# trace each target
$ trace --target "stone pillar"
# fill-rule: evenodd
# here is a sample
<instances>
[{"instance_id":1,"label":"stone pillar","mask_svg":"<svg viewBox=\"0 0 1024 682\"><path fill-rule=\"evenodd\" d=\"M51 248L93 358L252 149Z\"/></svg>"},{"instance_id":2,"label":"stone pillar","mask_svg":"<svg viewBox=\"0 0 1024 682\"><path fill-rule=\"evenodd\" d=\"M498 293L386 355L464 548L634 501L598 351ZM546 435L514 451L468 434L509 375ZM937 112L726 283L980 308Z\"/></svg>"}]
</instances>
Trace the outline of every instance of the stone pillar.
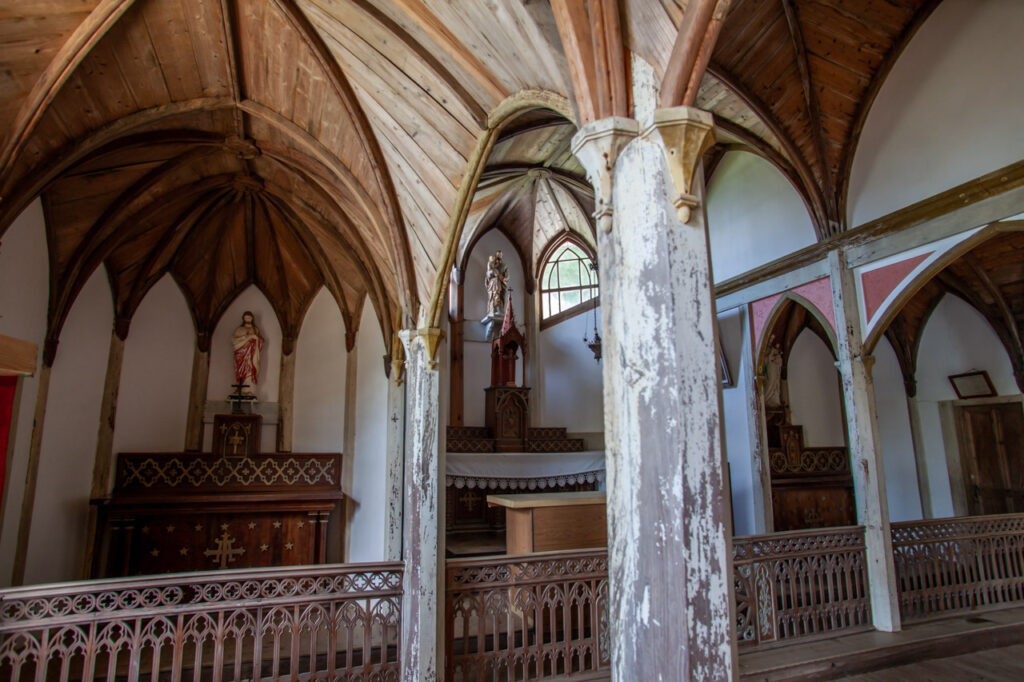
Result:
<instances>
[{"instance_id":1,"label":"stone pillar","mask_svg":"<svg viewBox=\"0 0 1024 682\"><path fill-rule=\"evenodd\" d=\"M186 427L185 451L198 452L202 450L203 442L203 421L208 391L210 358L208 345L204 350L198 343L194 350Z\"/></svg>"},{"instance_id":2,"label":"stone pillar","mask_svg":"<svg viewBox=\"0 0 1024 682\"><path fill-rule=\"evenodd\" d=\"M838 354L847 423L848 440L858 512L858 522L864 526L870 595L874 625L881 631L897 631L901 629L882 456L880 449L871 368L875 359L863 352L862 332L853 272L846 264L844 255L839 249L828 252L835 317L837 325Z\"/></svg>"},{"instance_id":3,"label":"stone pillar","mask_svg":"<svg viewBox=\"0 0 1024 682\"><path fill-rule=\"evenodd\" d=\"M406 355L405 497L404 506L403 553L404 563L400 659L403 679L421 682L436 682L443 662L444 636L443 609L439 608L443 592L444 522L440 495L444 463L440 443L439 405L440 397L440 378L435 357L441 334L440 329L403 330L400 334Z\"/></svg>"},{"instance_id":4,"label":"stone pillar","mask_svg":"<svg viewBox=\"0 0 1024 682\"><path fill-rule=\"evenodd\" d=\"M404 454L406 394L404 376L394 370L388 382L387 407L386 460L385 479L386 483L385 512L385 533L384 544L386 561L399 561L402 556L403 495L404 487ZM400 348L393 348L392 353L401 352Z\"/></svg>"},{"instance_id":5,"label":"stone pillar","mask_svg":"<svg viewBox=\"0 0 1024 682\"><path fill-rule=\"evenodd\" d=\"M736 675L728 506L721 443L714 319L699 163L703 150L712 142L710 114L686 107L656 110L653 125L638 136L635 120L611 118L588 123L575 135L573 148L596 189L604 342L604 398L608 497L610 609L613 680L724 680Z\"/></svg>"},{"instance_id":6,"label":"stone pillar","mask_svg":"<svg viewBox=\"0 0 1024 682\"><path fill-rule=\"evenodd\" d=\"M295 343L294 339L283 338L282 343L282 352L279 379L279 420L277 432L276 447L277 452L291 452L293 435L296 358Z\"/></svg>"},{"instance_id":7,"label":"stone pillar","mask_svg":"<svg viewBox=\"0 0 1024 682\"><path fill-rule=\"evenodd\" d=\"M127 327L125 324L123 337L117 328L112 332L108 355L108 362L102 399L90 497L95 499L107 496L111 490L114 464L113 441L116 419L116 414ZM88 508L85 544L86 548L82 563L81 578L86 580L91 572L94 554L98 519L96 506L91 504Z\"/></svg>"}]
</instances>

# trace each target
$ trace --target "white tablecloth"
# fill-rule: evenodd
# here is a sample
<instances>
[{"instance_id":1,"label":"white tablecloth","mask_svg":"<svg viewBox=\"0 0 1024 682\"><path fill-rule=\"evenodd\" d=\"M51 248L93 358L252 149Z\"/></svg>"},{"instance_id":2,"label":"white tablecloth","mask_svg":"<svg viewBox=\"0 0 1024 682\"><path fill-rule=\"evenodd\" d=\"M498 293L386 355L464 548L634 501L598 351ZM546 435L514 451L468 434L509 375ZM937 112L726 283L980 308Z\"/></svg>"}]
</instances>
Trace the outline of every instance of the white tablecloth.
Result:
<instances>
[{"instance_id":1,"label":"white tablecloth","mask_svg":"<svg viewBox=\"0 0 1024 682\"><path fill-rule=\"evenodd\" d=\"M577 483L599 483L602 488L605 476L604 451L597 450L567 453L447 453L446 484L461 488L512 489L539 489Z\"/></svg>"}]
</instances>

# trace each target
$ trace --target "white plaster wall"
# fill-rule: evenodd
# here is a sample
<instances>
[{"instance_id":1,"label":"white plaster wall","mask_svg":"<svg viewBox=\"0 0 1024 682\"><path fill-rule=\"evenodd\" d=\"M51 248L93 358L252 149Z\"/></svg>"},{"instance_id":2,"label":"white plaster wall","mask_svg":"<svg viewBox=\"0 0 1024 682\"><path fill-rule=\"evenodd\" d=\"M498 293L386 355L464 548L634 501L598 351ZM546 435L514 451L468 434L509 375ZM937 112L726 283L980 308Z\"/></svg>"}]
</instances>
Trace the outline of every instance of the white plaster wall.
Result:
<instances>
[{"instance_id":1,"label":"white plaster wall","mask_svg":"<svg viewBox=\"0 0 1024 682\"><path fill-rule=\"evenodd\" d=\"M1024 61L1024 3L1014 0L947 0L939 5L911 40L884 83L868 115L852 166L849 200L851 226L858 225L1024 158L1024 136L1020 131L1020 113L1024 108L1024 84L1019 67Z\"/></svg>"},{"instance_id":2,"label":"white plaster wall","mask_svg":"<svg viewBox=\"0 0 1024 682\"><path fill-rule=\"evenodd\" d=\"M293 436L293 452L339 452L343 450L346 359L345 332L343 320L338 305L326 288L322 288L311 303L301 327L296 346L296 365ZM376 327L376 318L371 318L371 324Z\"/></svg>"},{"instance_id":3,"label":"white plaster wall","mask_svg":"<svg viewBox=\"0 0 1024 682\"><path fill-rule=\"evenodd\" d=\"M60 344L51 373L48 402L41 448L38 484L27 556L25 584L65 581L80 578L86 531L86 523L103 387L113 321L112 300L105 268L100 267L89 279L74 303L61 334Z\"/></svg>"},{"instance_id":4,"label":"white plaster wall","mask_svg":"<svg viewBox=\"0 0 1024 682\"><path fill-rule=\"evenodd\" d=\"M583 342L584 336L592 337L594 325L594 312L588 311L543 330L540 334L540 354L544 375L544 411L539 426L566 427L569 432L603 432L603 371L601 362L595 360L593 354ZM601 309L597 309L599 331Z\"/></svg>"},{"instance_id":5,"label":"white plaster wall","mask_svg":"<svg viewBox=\"0 0 1024 682\"><path fill-rule=\"evenodd\" d=\"M382 360L385 350L383 338L371 305L367 302L364 306L355 348L357 354L357 391L355 453L346 453L346 466L352 466L352 497L354 508L350 527L349 562L382 561L384 556L386 469L387 382Z\"/></svg>"},{"instance_id":6,"label":"white plaster wall","mask_svg":"<svg viewBox=\"0 0 1024 682\"><path fill-rule=\"evenodd\" d=\"M731 483L733 523L735 536L750 535L756 533L751 452L747 403L748 386L751 381L751 369L741 362L744 344L750 344L749 335L742 307L718 314L719 334L734 385L722 390L722 416L725 448L729 464Z\"/></svg>"},{"instance_id":7,"label":"white plaster wall","mask_svg":"<svg viewBox=\"0 0 1024 682\"><path fill-rule=\"evenodd\" d=\"M483 335L483 328L478 321L487 313L487 302L484 281L488 257L500 249L503 253L503 259L509 269L509 284L512 289L512 302L520 328L525 320L524 297L525 293L523 268L513 244L500 231L492 230L481 237L474 247L467 264L464 282L464 314L466 322L464 328L464 424L468 426L484 426L484 389L490 385L490 346ZM517 368L517 377L522 369L522 359ZM527 344L535 341L527 337Z\"/></svg>"},{"instance_id":8,"label":"white plaster wall","mask_svg":"<svg viewBox=\"0 0 1024 682\"><path fill-rule=\"evenodd\" d=\"M834 363L834 359L825 343L809 329L805 329L797 338L789 355L787 371L789 399L792 424L804 426L804 445L810 447L845 446L845 441L839 375Z\"/></svg>"},{"instance_id":9,"label":"white plaster wall","mask_svg":"<svg viewBox=\"0 0 1024 682\"><path fill-rule=\"evenodd\" d=\"M184 446L184 441L195 337L194 324L184 296L172 277L165 275L146 295L133 318L125 344L113 443L113 452L166 451L180 451Z\"/></svg>"},{"instance_id":10,"label":"white plaster wall","mask_svg":"<svg viewBox=\"0 0 1024 682\"><path fill-rule=\"evenodd\" d=\"M0 241L0 333L39 344L37 366L41 366L43 340L45 335L48 288L48 263L44 219L41 202L37 199L15 220ZM8 587L12 569L20 515L38 384L38 377L22 377L16 400L11 439L7 455L8 467L2 503L4 507L3 526L0 536L0 586Z\"/></svg>"},{"instance_id":11,"label":"white plaster wall","mask_svg":"<svg viewBox=\"0 0 1024 682\"><path fill-rule=\"evenodd\" d=\"M253 311L255 323L264 339L264 344L261 354L259 379L255 390L259 401L274 403L278 401L282 334L278 320L269 301L257 287L249 286L229 305L216 326L211 341L208 389L207 400L212 401L223 401L234 389L230 388L235 379L233 354L231 338L234 331L241 323L243 311ZM273 451L276 445L276 425L268 425L265 419L260 442L262 451ZM209 451L211 444L211 430L207 427L204 431L204 450Z\"/></svg>"},{"instance_id":12,"label":"white plaster wall","mask_svg":"<svg viewBox=\"0 0 1024 682\"><path fill-rule=\"evenodd\" d=\"M917 395L933 510L936 517L950 516L954 514L946 455L946 444L943 438L939 413L939 402L955 400L956 396L947 376L975 370L987 370L999 396L1019 395L1007 353L986 319L971 306L955 296L947 295L940 302L929 319L921 339L917 367L918 390Z\"/></svg>"},{"instance_id":13,"label":"white plaster wall","mask_svg":"<svg viewBox=\"0 0 1024 682\"><path fill-rule=\"evenodd\" d=\"M726 154L715 171L707 193L708 228L714 281L719 282L786 255L816 241L813 225L804 203L788 180L770 163L753 154L745 152L731 152Z\"/></svg>"},{"instance_id":14,"label":"white plaster wall","mask_svg":"<svg viewBox=\"0 0 1024 682\"><path fill-rule=\"evenodd\" d=\"M872 371L874 383L878 429L884 469L890 521L903 521L918 520L923 518L907 401L901 373L896 356L887 339L883 337L873 352L876 361Z\"/></svg>"}]
</instances>

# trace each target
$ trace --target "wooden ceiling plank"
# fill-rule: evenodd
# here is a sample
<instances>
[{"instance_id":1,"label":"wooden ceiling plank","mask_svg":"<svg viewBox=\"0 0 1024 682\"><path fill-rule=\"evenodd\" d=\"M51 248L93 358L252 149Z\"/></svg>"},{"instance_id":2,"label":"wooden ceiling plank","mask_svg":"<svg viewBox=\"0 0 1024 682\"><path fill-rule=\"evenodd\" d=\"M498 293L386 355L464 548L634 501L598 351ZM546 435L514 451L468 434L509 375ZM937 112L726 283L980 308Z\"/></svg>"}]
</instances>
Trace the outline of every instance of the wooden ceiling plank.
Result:
<instances>
[{"instance_id":1,"label":"wooden ceiling plank","mask_svg":"<svg viewBox=\"0 0 1024 682\"><path fill-rule=\"evenodd\" d=\"M22 104L0 155L0 177L7 176L21 149L31 136L33 131L53 100L84 58L132 4L135 0L100 0L96 7L65 42L41 75L29 95Z\"/></svg>"},{"instance_id":2,"label":"wooden ceiling plank","mask_svg":"<svg viewBox=\"0 0 1024 682\"><path fill-rule=\"evenodd\" d=\"M141 17L154 46L169 94L174 101L187 100L204 96L199 79L199 68L194 55L187 24L180 2L166 0L162 2L145 2L141 4Z\"/></svg>"},{"instance_id":3,"label":"wooden ceiling plank","mask_svg":"<svg viewBox=\"0 0 1024 682\"><path fill-rule=\"evenodd\" d=\"M807 54L803 38L803 29L794 0L781 0L795 53L796 64L802 86L807 115L813 126L813 145L822 171L821 184L829 220L837 225L833 230L841 229L842 217L838 215L835 192L835 180L831 172L831 165L825 150L824 132L821 125L821 113L815 89L811 77Z\"/></svg>"},{"instance_id":4,"label":"wooden ceiling plank","mask_svg":"<svg viewBox=\"0 0 1024 682\"><path fill-rule=\"evenodd\" d=\"M230 53L230 44L223 33L224 9L222 4L200 0L181 0L194 59L197 66L203 96L211 97L224 96L232 93L231 85L234 54Z\"/></svg>"}]
</instances>

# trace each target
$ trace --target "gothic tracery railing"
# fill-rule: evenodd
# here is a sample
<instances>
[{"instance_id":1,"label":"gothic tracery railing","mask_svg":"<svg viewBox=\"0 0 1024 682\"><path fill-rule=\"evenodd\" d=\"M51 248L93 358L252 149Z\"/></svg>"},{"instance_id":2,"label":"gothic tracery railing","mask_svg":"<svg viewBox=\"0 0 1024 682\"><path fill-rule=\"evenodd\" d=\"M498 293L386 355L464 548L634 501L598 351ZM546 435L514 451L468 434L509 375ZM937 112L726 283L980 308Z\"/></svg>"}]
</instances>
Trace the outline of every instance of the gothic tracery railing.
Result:
<instances>
[{"instance_id":1,"label":"gothic tracery railing","mask_svg":"<svg viewBox=\"0 0 1024 682\"><path fill-rule=\"evenodd\" d=\"M909 621L969 611L1024 601L1024 514L1008 514L892 523L893 548L902 618Z\"/></svg>"},{"instance_id":2,"label":"gothic tracery railing","mask_svg":"<svg viewBox=\"0 0 1024 682\"><path fill-rule=\"evenodd\" d=\"M605 550L575 551L448 561L446 575L447 679L454 681L486 680L499 681L571 677L575 679L586 679L595 673L606 678L609 659L607 619L607 559Z\"/></svg>"},{"instance_id":3,"label":"gothic tracery railing","mask_svg":"<svg viewBox=\"0 0 1024 682\"><path fill-rule=\"evenodd\" d=\"M737 640L741 646L759 645L871 628L871 618L866 573L864 534L861 526L811 530L734 538L734 576L736 597Z\"/></svg>"},{"instance_id":4,"label":"gothic tracery railing","mask_svg":"<svg viewBox=\"0 0 1024 682\"><path fill-rule=\"evenodd\" d=\"M388 563L193 573L164 577L93 581L0 590L0 679L15 681L26 680L172 680L275 680L308 679L399 680L398 641L400 622L402 563Z\"/></svg>"}]
</instances>

